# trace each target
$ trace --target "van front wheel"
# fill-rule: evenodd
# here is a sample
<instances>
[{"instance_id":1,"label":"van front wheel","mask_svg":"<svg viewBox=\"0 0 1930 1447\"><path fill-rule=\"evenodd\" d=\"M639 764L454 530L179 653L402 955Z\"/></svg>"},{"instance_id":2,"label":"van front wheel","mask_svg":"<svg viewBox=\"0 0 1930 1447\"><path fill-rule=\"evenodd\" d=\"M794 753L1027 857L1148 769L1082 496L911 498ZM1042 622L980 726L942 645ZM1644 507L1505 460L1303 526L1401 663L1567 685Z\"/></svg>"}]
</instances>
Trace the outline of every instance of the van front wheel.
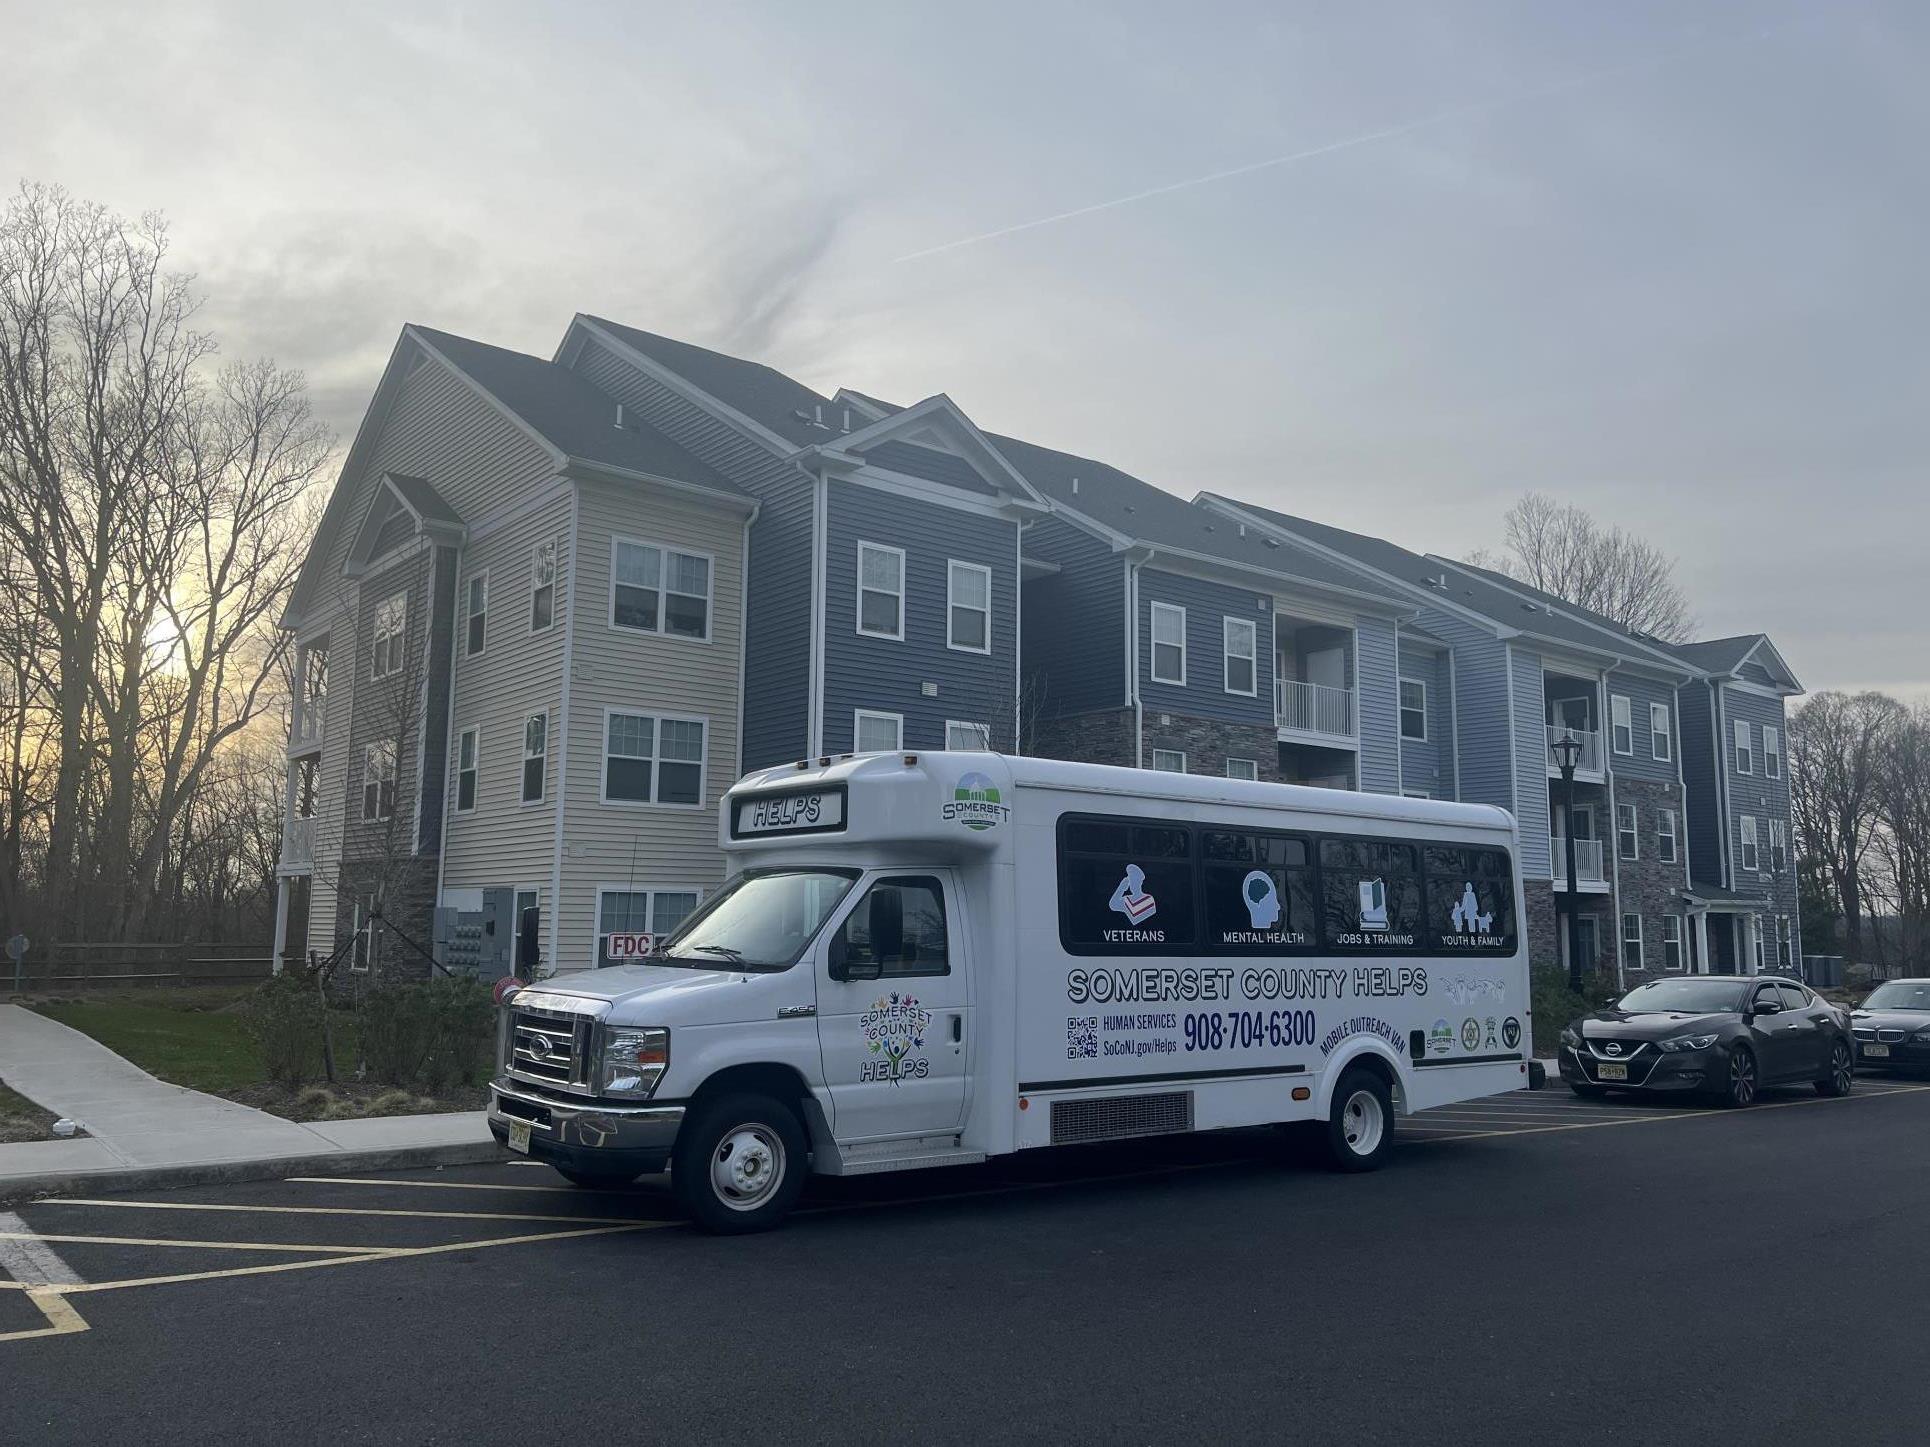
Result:
<instances>
[{"instance_id":1,"label":"van front wheel","mask_svg":"<svg viewBox=\"0 0 1930 1447\"><path fill-rule=\"evenodd\" d=\"M785 1103L761 1094L735 1094L712 1101L688 1117L678 1135L672 1162L672 1186L683 1208L700 1228L716 1234L739 1234L766 1230L778 1224L793 1206L805 1183L808 1145L797 1116Z\"/></svg>"},{"instance_id":2,"label":"van front wheel","mask_svg":"<svg viewBox=\"0 0 1930 1447\"><path fill-rule=\"evenodd\" d=\"M1394 1132L1394 1117L1391 1094L1382 1076L1371 1070L1357 1066L1346 1071L1336 1088L1325 1129L1327 1150L1333 1167L1344 1172L1360 1172L1378 1169L1391 1149Z\"/></svg>"}]
</instances>

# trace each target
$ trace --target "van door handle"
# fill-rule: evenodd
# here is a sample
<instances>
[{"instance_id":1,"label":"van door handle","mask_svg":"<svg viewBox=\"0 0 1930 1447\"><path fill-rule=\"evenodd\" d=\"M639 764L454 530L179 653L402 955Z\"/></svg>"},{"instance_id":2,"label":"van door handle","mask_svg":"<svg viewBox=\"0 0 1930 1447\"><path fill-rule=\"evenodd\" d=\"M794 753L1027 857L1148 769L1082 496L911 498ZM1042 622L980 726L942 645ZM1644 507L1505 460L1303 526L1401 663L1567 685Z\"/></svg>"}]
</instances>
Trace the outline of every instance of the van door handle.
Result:
<instances>
[{"instance_id":1,"label":"van door handle","mask_svg":"<svg viewBox=\"0 0 1930 1447\"><path fill-rule=\"evenodd\" d=\"M962 1043L962 1030L963 1020L962 1013L952 1015L952 1038L955 1043Z\"/></svg>"}]
</instances>

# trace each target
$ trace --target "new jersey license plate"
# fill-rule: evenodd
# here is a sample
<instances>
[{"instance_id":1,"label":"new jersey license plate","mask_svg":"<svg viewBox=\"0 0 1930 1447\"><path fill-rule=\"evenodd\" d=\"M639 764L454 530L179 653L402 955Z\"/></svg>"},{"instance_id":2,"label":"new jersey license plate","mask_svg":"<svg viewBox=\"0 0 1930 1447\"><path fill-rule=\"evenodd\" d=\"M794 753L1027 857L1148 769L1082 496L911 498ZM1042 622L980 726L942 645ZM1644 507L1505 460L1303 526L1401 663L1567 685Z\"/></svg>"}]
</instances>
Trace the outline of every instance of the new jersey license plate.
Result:
<instances>
[{"instance_id":1,"label":"new jersey license plate","mask_svg":"<svg viewBox=\"0 0 1930 1447\"><path fill-rule=\"evenodd\" d=\"M508 1123L507 1146L513 1151L525 1154L529 1153L530 1148L531 1126L529 1122L512 1120Z\"/></svg>"},{"instance_id":2,"label":"new jersey license plate","mask_svg":"<svg viewBox=\"0 0 1930 1447\"><path fill-rule=\"evenodd\" d=\"M1626 1064L1620 1063L1600 1063L1597 1067L1598 1078L1602 1080L1628 1080L1628 1068Z\"/></svg>"},{"instance_id":3,"label":"new jersey license plate","mask_svg":"<svg viewBox=\"0 0 1930 1447\"><path fill-rule=\"evenodd\" d=\"M1866 1043L1861 1046L1861 1052L1864 1056L1872 1058L1882 1058L1889 1057L1891 1053L1890 1049L1886 1044Z\"/></svg>"}]
</instances>

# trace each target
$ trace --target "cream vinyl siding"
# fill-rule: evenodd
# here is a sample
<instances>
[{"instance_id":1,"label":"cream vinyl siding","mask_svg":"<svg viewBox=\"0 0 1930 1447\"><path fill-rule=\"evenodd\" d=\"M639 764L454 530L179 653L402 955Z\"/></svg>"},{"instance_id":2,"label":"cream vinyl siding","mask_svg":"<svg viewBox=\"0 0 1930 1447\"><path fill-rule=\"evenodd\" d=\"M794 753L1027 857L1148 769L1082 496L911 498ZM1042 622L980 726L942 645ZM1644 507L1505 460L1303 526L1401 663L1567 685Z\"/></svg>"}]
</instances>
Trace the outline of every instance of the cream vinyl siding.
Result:
<instances>
[{"instance_id":1,"label":"cream vinyl siding","mask_svg":"<svg viewBox=\"0 0 1930 1447\"><path fill-rule=\"evenodd\" d=\"M724 878L724 858L717 846L718 803L738 774L744 524L742 515L646 485L581 484L577 547L564 613L574 631L566 742L561 711L552 714L552 793L566 798L557 955L546 967L565 971L592 965L598 887L647 891L696 888L708 893ZM604 804L602 798L606 715L610 711L706 719L704 808ZM706 642L610 626L611 540L618 535L708 555L712 563L710 629ZM520 712L509 743L520 757ZM560 787L554 781L567 753L567 778Z\"/></svg>"},{"instance_id":2,"label":"cream vinyl siding","mask_svg":"<svg viewBox=\"0 0 1930 1447\"><path fill-rule=\"evenodd\" d=\"M341 507L315 589L296 631L301 642L327 637L331 642L329 689L324 705L324 732L316 807L318 823L307 946L326 954L335 948L336 889L350 762L352 702L356 688L367 685L368 658L357 646L358 584L341 572L385 471L423 477L472 526L516 498L531 495L553 483L551 459L517 427L444 366L424 356L404 378L385 416L364 421L377 432L354 473L344 473L335 484ZM492 577L490 655L501 633L495 613L501 596ZM424 545L418 540L406 545L397 557ZM387 572L394 560L383 559L377 572ZM492 746L485 727L484 750ZM464 568L473 555L465 548ZM414 757L413 741L404 751Z\"/></svg>"},{"instance_id":3,"label":"cream vinyl siding","mask_svg":"<svg viewBox=\"0 0 1930 1447\"><path fill-rule=\"evenodd\" d=\"M557 544L559 596L574 597L573 561L569 553L571 501L567 486L539 509L468 544L463 550L464 578L489 573L487 649L478 657L465 656L461 610L458 614L451 738L472 727L480 729L476 809L460 815L454 811L458 749L451 744L442 876L444 889L502 887L540 880L546 906L554 852L558 756L555 733L561 703L564 633L558 627L532 635L528 628L528 605L535 544L552 538ZM524 720L533 713L547 713L551 721L544 801L521 803Z\"/></svg>"}]
</instances>

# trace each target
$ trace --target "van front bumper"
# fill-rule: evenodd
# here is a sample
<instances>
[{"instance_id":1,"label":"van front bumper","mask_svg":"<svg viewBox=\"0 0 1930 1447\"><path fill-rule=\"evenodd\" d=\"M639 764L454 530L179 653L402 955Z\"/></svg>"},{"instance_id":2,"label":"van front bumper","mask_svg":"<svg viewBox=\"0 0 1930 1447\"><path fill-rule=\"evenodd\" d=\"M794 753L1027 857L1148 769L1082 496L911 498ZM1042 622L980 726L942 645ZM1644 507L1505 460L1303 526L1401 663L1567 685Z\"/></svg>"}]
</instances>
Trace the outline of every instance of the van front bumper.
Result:
<instances>
[{"instance_id":1,"label":"van front bumper","mask_svg":"<svg viewBox=\"0 0 1930 1447\"><path fill-rule=\"evenodd\" d=\"M571 1098L500 1079L492 1082L487 1124L499 1143L507 1144L511 1121L529 1125L529 1156L553 1165L594 1174L649 1174L665 1169L686 1111L683 1105L621 1104Z\"/></svg>"}]
</instances>

